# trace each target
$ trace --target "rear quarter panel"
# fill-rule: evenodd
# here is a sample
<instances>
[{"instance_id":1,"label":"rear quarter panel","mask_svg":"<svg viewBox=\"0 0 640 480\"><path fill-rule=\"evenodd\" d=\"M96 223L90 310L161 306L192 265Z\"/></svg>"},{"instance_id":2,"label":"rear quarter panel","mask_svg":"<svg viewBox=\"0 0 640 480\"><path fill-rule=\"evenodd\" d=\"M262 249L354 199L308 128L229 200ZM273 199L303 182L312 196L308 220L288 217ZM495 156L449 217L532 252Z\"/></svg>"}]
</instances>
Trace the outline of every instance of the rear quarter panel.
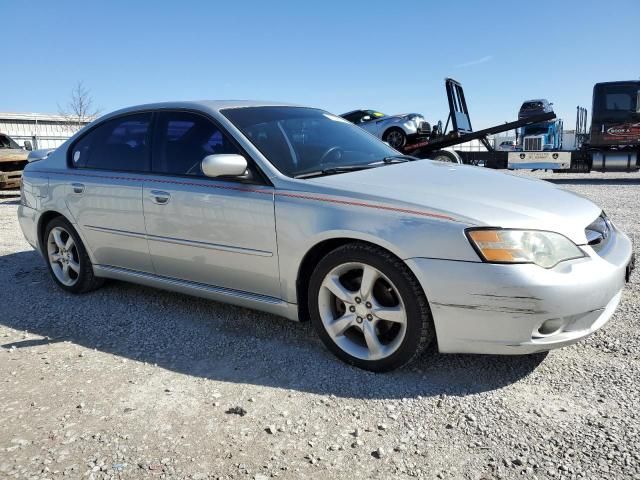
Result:
<instances>
[{"instance_id":1,"label":"rear quarter panel","mask_svg":"<svg viewBox=\"0 0 640 480\"><path fill-rule=\"evenodd\" d=\"M66 149L60 147L46 159L27 164L23 173L23 189L27 205L35 210L33 221L36 239L38 230L43 227L42 223L44 215L54 212L66 218L73 225L85 245L89 245L81 232L77 227L77 222L68 207L67 202L68 188L73 179L66 165L65 155ZM95 259L90 249L86 249L90 258L94 263Z\"/></svg>"}]
</instances>

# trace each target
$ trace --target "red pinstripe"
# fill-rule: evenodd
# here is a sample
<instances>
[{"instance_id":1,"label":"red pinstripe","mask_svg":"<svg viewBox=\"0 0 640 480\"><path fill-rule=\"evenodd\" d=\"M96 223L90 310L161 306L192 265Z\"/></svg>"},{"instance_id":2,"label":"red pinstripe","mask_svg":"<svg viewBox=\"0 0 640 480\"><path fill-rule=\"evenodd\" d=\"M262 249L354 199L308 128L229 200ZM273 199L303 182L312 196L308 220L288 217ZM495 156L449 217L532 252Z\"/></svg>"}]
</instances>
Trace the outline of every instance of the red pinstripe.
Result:
<instances>
[{"instance_id":1,"label":"red pinstripe","mask_svg":"<svg viewBox=\"0 0 640 480\"><path fill-rule=\"evenodd\" d=\"M415 210L389 206L349 200L343 200L335 198L322 197L306 194L293 193L267 190L256 188L229 186L216 184L153 178L129 176L100 175L74 171L70 172L42 171L32 170L31 172L36 173L79 176L83 177L100 178L115 180L121 180L170 184L218 189L270 195L307 200L323 202L343 205L377 209L382 210L428 217L451 221L457 221L455 218L442 214L419 210Z\"/></svg>"}]
</instances>

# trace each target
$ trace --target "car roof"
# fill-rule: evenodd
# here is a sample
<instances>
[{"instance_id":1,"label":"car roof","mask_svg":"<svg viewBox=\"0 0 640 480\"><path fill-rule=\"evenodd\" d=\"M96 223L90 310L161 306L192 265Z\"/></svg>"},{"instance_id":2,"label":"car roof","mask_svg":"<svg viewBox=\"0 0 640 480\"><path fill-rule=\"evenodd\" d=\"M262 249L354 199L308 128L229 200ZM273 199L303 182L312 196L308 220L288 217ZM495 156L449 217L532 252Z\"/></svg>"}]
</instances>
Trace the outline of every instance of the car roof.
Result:
<instances>
[{"instance_id":1,"label":"car roof","mask_svg":"<svg viewBox=\"0 0 640 480\"><path fill-rule=\"evenodd\" d=\"M110 113L103 118L139 111L166 109L201 109L219 112L221 110L227 109L270 106L273 107L300 107L300 105L282 102L272 101L240 100L196 100L194 101L173 101L143 104L127 107Z\"/></svg>"},{"instance_id":2,"label":"car roof","mask_svg":"<svg viewBox=\"0 0 640 480\"><path fill-rule=\"evenodd\" d=\"M595 87L600 86L604 86L625 85L640 85L640 80L628 80L626 81L618 81L604 82L600 82L595 84Z\"/></svg>"},{"instance_id":3,"label":"car roof","mask_svg":"<svg viewBox=\"0 0 640 480\"><path fill-rule=\"evenodd\" d=\"M343 116L359 112L365 112L369 111L373 112L377 112L381 113L380 110L369 108L365 108L361 109L358 109L347 112L340 114L340 116Z\"/></svg>"}]
</instances>

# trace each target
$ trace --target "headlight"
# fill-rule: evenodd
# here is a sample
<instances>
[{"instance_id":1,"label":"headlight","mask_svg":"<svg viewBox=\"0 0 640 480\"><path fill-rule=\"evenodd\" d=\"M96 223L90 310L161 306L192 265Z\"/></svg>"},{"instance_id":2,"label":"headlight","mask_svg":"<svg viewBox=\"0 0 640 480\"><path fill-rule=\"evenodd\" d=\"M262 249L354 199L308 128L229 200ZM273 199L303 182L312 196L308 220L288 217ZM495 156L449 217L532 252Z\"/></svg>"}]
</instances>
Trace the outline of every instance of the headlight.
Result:
<instances>
[{"instance_id":1,"label":"headlight","mask_svg":"<svg viewBox=\"0 0 640 480\"><path fill-rule=\"evenodd\" d=\"M494 229L481 229L468 229L466 233L471 243L484 261L491 263L533 263L545 268L552 268L560 262L566 260L584 257L586 255L574 243L562 235L557 233L544 231L528 230Z\"/></svg>"}]
</instances>

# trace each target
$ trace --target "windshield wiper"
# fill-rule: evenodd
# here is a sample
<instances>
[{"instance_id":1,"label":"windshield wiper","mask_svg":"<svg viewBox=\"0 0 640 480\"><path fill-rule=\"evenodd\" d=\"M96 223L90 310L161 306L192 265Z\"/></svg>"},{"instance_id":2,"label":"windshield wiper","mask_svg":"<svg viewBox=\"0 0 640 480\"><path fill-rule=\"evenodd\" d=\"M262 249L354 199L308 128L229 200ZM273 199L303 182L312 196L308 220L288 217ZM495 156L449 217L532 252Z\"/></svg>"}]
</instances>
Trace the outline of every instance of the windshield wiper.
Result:
<instances>
[{"instance_id":1,"label":"windshield wiper","mask_svg":"<svg viewBox=\"0 0 640 480\"><path fill-rule=\"evenodd\" d=\"M335 167L324 169L317 171L308 172L304 173L294 176L294 178L301 179L306 178L310 178L318 176L338 174L373 168L375 168L379 165L365 164L359 165L348 165Z\"/></svg>"},{"instance_id":2,"label":"windshield wiper","mask_svg":"<svg viewBox=\"0 0 640 480\"><path fill-rule=\"evenodd\" d=\"M385 157L380 161L368 164L352 165L347 165L329 168L317 171L307 172L295 176L293 177L299 179L316 177L318 176L338 174L367 169L375 168L384 164L404 163L405 162L418 160L418 158L406 155L399 154Z\"/></svg>"},{"instance_id":3,"label":"windshield wiper","mask_svg":"<svg viewBox=\"0 0 640 480\"><path fill-rule=\"evenodd\" d=\"M405 155L391 155L393 156L388 156L383 158L383 162L386 164L397 163L403 163L409 161L414 161L419 159L416 157Z\"/></svg>"}]
</instances>

